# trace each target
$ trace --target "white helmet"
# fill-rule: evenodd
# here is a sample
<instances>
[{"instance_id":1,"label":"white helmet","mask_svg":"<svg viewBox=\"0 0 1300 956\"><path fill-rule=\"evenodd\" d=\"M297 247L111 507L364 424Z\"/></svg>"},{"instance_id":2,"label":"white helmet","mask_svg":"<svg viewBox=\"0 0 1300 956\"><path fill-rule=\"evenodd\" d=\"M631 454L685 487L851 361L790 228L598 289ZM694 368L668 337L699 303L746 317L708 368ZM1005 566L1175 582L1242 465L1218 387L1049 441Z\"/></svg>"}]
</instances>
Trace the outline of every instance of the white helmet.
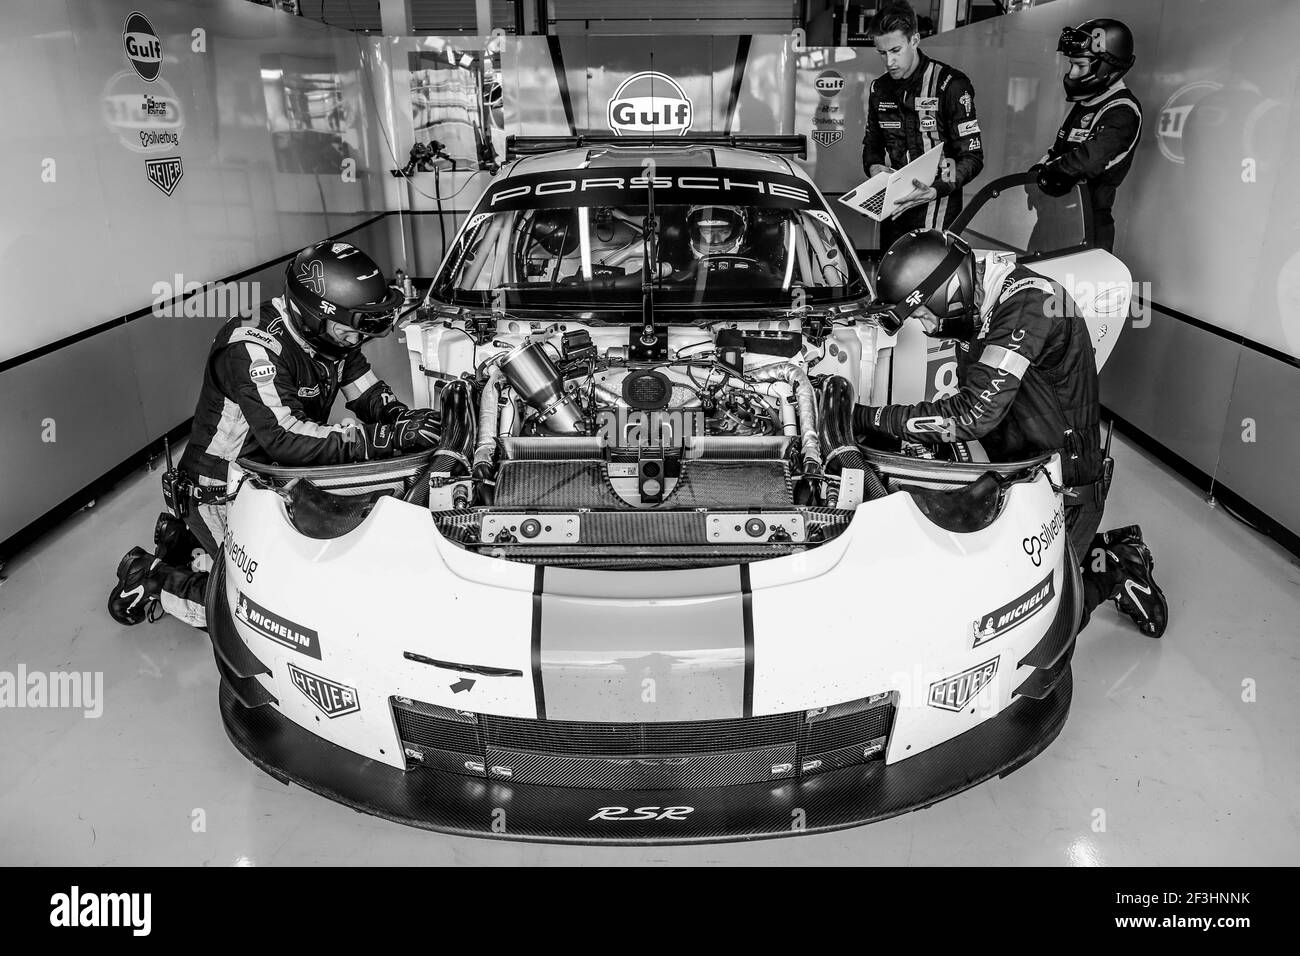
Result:
<instances>
[{"instance_id":1,"label":"white helmet","mask_svg":"<svg viewBox=\"0 0 1300 956\"><path fill-rule=\"evenodd\" d=\"M697 257L709 255L733 254L740 249L746 232L748 218L743 209L733 206L711 205L696 205L689 208L686 217L692 250Z\"/></svg>"}]
</instances>

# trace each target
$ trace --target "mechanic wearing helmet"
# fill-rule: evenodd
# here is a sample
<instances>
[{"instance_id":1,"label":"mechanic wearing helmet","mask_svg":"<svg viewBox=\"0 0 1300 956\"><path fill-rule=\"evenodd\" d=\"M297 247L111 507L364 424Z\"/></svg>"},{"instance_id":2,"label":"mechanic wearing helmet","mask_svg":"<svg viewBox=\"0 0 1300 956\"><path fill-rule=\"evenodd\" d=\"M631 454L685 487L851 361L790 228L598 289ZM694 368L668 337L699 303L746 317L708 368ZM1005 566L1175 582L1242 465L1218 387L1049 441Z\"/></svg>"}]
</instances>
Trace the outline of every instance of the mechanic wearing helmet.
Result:
<instances>
[{"instance_id":1,"label":"mechanic wearing helmet","mask_svg":"<svg viewBox=\"0 0 1300 956\"><path fill-rule=\"evenodd\" d=\"M887 250L899 236L915 228L946 228L963 209L962 187L980 173L984 163L972 83L963 72L929 57L919 48L920 39L916 14L908 2L886 2L869 26L877 50L885 59L887 73L873 80L869 90L863 150L863 169L872 177L888 168L899 169L941 143L944 158L933 184L913 181L914 190L902 199L904 204L893 217L880 223L880 250Z\"/></svg>"},{"instance_id":2,"label":"mechanic wearing helmet","mask_svg":"<svg viewBox=\"0 0 1300 956\"><path fill-rule=\"evenodd\" d=\"M1152 578L1153 560L1136 524L1097 536L1106 493L1105 466L1099 431L1099 393L1093 346L1086 323L1061 286L996 252L987 253L980 262L963 239L935 230L916 230L893 244L880 263L877 287L881 326L892 335L907 318L918 318L928 336L958 340L958 393L948 398L906 406L856 407L854 430L868 444L889 446L901 439L924 443L980 440L992 461L1013 461L1053 452L1061 454L1063 480L1067 488L1066 521L1071 543L1083 565L1085 615L1109 597L1149 636L1160 637L1166 627L1168 608L1163 593Z\"/></svg>"},{"instance_id":3,"label":"mechanic wearing helmet","mask_svg":"<svg viewBox=\"0 0 1300 956\"><path fill-rule=\"evenodd\" d=\"M1069 58L1069 69L1062 80L1069 101L1073 104L1049 152L1030 170L1037 173L1039 187L1050 196L1064 196L1081 180L1089 186L1097 246L1112 252L1115 235L1113 208L1118 186L1129 172L1140 136L1142 121L1141 104L1122 79L1135 62L1133 34L1125 24L1114 19L1094 19L1063 30L1057 49Z\"/></svg>"},{"instance_id":4,"label":"mechanic wearing helmet","mask_svg":"<svg viewBox=\"0 0 1300 956\"><path fill-rule=\"evenodd\" d=\"M433 448L438 440L438 424L432 411L408 409L374 373L360 349L365 341L391 332L403 294L390 287L372 258L349 243L325 241L299 251L287 268L284 296L264 303L249 318L234 317L220 329L210 350L188 444L180 463L175 507L184 509L184 522L164 512L155 529L157 556L135 547L118 563L118 583L109 596L108 611L120 624L133 625L153 615L154 604L197 627L205 626L204 593L211 561L195 555L196 571L188 566L195 543L214 558L226 533L224 495L230 463L254 452L285 466L312 466L364 461ZM340 388L350 409L367 424L325 424Z\"/></svg>"}]
</instances>

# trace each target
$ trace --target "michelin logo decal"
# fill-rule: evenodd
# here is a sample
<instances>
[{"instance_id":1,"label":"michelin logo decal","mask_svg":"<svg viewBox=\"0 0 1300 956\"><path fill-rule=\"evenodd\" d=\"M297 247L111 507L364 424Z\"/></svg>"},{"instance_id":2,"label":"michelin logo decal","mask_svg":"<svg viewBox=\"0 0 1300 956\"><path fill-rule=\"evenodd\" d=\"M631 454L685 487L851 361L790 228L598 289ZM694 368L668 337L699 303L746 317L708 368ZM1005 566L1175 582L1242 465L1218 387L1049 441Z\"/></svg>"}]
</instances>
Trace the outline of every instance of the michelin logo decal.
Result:
<instances>
[{"instance_id":1,"label":"michelin logo decal","mask_svg":"<svg viewBox=\"0 0 1300 956\"><path fill-rule=\"evenodd\" d=\"M235 611L236 619L261 635L277 643L319 660L321 656L318 633L314 630L288 620L264 608L240 591Z\"/></svg>"},{"instance_id":2,"label":"michelin logo decal","mask_svg":"<svg viewBox=\"0 0 1300 956\"><path fill-rule=\"evenodd\" d=\"M974 640L973 647L977 647L994 639L1031 618L1049 604L1055 596L1053 572L1049 572L1045 577L1026 592L1014 598L1006 604L986 614L973 624Z\"/></svg>"}]
</instances>

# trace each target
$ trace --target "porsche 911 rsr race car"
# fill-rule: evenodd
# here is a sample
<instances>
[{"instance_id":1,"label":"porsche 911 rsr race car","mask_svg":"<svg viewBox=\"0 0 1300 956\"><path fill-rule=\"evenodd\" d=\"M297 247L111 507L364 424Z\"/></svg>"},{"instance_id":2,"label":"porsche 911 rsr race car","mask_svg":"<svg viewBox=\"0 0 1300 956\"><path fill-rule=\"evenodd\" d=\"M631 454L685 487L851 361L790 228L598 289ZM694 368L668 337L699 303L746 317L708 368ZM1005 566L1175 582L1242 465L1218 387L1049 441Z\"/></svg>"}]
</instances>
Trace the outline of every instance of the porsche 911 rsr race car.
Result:
<instances>
[{"instance_id":1,"label":"porsche 911 rsr race car","mask_svg":"<svg viewBox=\"0 0 1300 956\"><path fill-rule=\"evenodd\" d=\"M1070 661L1080 614L1080 579L1065 531L1058 458L989 464L975 445L891 455L857 446L850 427L853 404L921 400L942 386L946 356L908 328L890 337L870 315L871 285L844 231L783 138L698 137L668 146L594 140L513 141L514 155L463 223L407 336L417 403L439 409L442 439L436 451L384 463L300 469L242 461L224 548L209 590L209 628L222 676L221 713L235 746L266 772L368 813L432 830L517 839L635 843L737 839L836 829L918 809L1024 764L1056 737L1070 708ZM1050 275L1071 270L1128 289L1128 272L1107 253L1089 249L1078 194L1060 200L1051 229L1029 236L1023 180L995 182L965 214L973 244L1020 258ZM1093 333L1110 321L1109 349L1122 323L1092 309Z\"/></svg>"}]
</instances>

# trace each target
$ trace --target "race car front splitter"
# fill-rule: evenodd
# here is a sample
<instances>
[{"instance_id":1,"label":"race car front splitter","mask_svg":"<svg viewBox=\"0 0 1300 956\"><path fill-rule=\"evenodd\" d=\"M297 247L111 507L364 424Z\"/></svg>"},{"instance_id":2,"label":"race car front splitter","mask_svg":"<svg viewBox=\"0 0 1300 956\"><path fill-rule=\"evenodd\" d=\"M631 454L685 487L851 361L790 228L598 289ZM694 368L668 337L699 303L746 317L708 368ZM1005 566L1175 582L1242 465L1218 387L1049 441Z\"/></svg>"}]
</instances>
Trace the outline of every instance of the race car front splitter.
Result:
<instances>
[{"instance_id":1,"label":"race car front splitter","mask_svg":"<svg viewBox=\"0 0 1300 956\"><path fill-rule=\"evenodd\" d=\"M281 782L291 782L357 810L411 826L462 835L542 842L630 844L696 843L765 838L839 829L864 824L929 806L991 778L1010 774L1046 748L1064 726L1073 691L1068 662L1050 692L1041 699L1021 697L997 716L958 737L891 765L876 761L797 780L685 790L613 790L526 785L463 776L426 767L404 771L358 755L307 732L269 706L245 707L225 678L221 681L220 708L229 738L249 760Z\"/></svg>"}]
</instances>

